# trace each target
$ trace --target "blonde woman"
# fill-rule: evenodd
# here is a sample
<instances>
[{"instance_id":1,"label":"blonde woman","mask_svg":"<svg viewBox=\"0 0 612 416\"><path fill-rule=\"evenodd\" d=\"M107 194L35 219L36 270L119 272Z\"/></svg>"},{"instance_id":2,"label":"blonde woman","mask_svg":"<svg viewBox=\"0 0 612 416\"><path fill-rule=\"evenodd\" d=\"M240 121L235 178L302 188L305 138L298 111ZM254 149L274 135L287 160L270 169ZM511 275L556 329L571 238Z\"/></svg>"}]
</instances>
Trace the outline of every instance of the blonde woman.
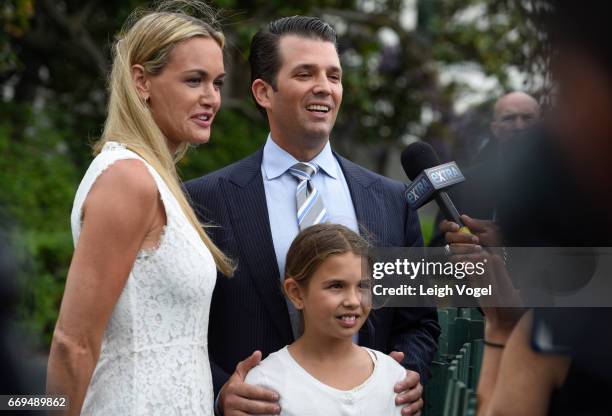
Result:
<instances>
[{"instance_id":1,"label":"blonde woman","mask_svg":"<svg viewBox=\"0 0 612 416\"><path fill-rule=\"evenodd\" d=\"M132 16L114 44L108 115L102 137L95 145L96 156L77 190L71 219L75 250L68 274L64 295L52 342L48 368L47 388L49 392L67 394L70 404L69 414L139 415L164 414L208 415L213 413L213 391L207 347L208 312L218 270L227 275L233 273L231 263L211 241L201 227L181 190L174 164L190 144L206 143L210 139L211 125L220 106L220 90L224 78L223 36L213 25L183 12L172 2L151 11ZM188 5L207 15L212 11L205 5L191 0Z\"/></svg>"}]
</instances>

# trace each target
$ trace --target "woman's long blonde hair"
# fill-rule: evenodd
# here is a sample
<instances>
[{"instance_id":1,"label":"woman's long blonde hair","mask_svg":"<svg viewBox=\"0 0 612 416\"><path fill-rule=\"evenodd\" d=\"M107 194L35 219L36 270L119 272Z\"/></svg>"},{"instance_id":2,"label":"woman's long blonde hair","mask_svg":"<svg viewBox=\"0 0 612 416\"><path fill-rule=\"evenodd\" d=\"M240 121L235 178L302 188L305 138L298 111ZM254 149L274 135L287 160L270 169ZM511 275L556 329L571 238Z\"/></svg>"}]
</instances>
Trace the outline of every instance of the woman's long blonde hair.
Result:
<instances>
[{"instance_id":1,"label":"woman's long blonde hair","mask_svg":"<svg viewBox=\"0 0 612 416\"><path fill-rule=\"evenodd\" d=\"M175 164L186 152L188 144L182 143L174 156L170 152L165 137L155 122L147 105L137 92L132 78L131 67L136 64L141 64L150 75L159 74L167 64L172 50L178 43L196 37L212 38L222 49L225 41L223 34L214 27L215 16L212 8L205 3L196 1L172 1L159 4L154 11L136 11L128 18L113 47L113 63L109 81L109 94L108 113L102 136L94 145L95 154L99 153L107 141L115 141L123 144L143 158L159 173L178 202L186 216L212 254L219 271L227 276L232 276L234 269L233 264L212 241L199 222L182 189ZM187 14L184 5L206 17L211 23Z\"/></svg>"}]
</instances>

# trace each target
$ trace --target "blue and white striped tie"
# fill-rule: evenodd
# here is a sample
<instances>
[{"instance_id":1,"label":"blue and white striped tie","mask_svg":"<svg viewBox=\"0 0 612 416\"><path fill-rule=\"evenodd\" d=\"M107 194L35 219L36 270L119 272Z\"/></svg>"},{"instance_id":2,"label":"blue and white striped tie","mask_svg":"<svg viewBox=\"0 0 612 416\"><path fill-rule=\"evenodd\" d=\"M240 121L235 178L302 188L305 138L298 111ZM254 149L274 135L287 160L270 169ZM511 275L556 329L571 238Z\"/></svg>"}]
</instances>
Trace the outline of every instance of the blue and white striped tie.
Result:
<instances>
[{"instance_id":1,"label":"blue and white striped tie","mask_svg":"<svg viewBox=\"0 0 612 416\"><path fill-rule=\"evenodd\" d=\"M311 180L318 170L318 166L308 163L300 162L289 168L289 172L299 180L296 191L297 211L297 218L300 231L310 226L324 222L327 218L327 213L321 196L319 192L313 185Z\"/></svg>"}]
</instances>

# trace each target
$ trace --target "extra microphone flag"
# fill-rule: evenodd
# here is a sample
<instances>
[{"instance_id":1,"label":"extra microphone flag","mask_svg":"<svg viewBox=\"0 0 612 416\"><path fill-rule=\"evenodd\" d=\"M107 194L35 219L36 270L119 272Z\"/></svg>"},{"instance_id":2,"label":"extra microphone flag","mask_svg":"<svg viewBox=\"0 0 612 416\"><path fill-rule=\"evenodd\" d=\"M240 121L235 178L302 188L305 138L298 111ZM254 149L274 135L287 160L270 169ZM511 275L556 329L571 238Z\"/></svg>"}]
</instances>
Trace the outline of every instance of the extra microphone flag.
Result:
<instances>
[{"instance_id":1,"label":"extra microphone flag","mask_svg":"<svg viewBox=\"0 0 612 416\"><path fill-rule=\"evenodd\" d=\"M444 164L425 169L412 181L405 193L407 202L411 208L416 210L426 203L430 201L436 191L442 190L466 180L455 162L450 162Z\"/></svg>"},{"instance_id":2,"label":"extra microphone flag","mask_svg":"<svg viewBox=\"0 0 612 416\"><path fill-rule=\"evenodd\" d=\"M401 164L408 177L413 182L408 186L405 196L409 207L415 210L431 200L435 200L445 218L458 224L462 231L469 232L468 228L464 225L457 210L446 191L451 186L466 180L454 161L442 165L435 151L429 144L422 142L415 142L406 147L401 155Z\"/></svg>"}]
</instances>

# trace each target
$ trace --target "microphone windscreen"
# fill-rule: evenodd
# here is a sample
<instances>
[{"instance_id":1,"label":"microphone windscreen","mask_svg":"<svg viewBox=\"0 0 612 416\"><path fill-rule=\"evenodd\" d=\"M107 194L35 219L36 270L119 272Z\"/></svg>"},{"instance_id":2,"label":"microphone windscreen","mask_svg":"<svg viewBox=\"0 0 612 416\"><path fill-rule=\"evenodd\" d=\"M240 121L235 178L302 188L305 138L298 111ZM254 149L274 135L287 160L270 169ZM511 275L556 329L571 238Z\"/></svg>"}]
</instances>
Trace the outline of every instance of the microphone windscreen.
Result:
<instances>
[{"instance_id":1,"label":"microphone windscreen","mask_svg":"<svg viewBox=\"0 0 612 416\"><path fill-rule=\"evenodd\" d=\"M401 163L404 170L409 179L413 180L424 170L441 164L441 163L433 147L427 143L421 141L415 142L409 145L402 151L401 158Z\"/></svg>"}]
</instances>

